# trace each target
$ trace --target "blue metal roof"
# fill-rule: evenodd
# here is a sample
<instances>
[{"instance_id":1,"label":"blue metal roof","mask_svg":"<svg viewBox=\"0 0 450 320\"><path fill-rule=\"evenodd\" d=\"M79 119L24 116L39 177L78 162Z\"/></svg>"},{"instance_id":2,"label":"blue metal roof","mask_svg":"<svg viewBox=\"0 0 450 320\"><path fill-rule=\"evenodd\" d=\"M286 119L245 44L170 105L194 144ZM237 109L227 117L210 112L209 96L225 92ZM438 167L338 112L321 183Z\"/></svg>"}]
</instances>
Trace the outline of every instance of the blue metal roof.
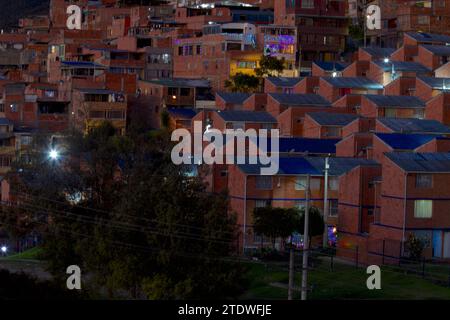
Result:
<instances>
[{"instance_id":1,"label":"blue metal roof","mask_svg":"<svg viewBox=\"0 0 450 320\"><path fill-rule=\"evenodd\" d=\"M317 66L326 71L333 71L333 70L337 71L341 71L345 69L349 64L347 63L339 62L319 61L313 61L313 64L317 65Z\"/></svg>"},{"instance_id":2,"label":"blue metal roof","mask_svg":"<svg viewBox=\"0 0 450 320\"><path fill-rule=\"evenodd\" d=\"M340 88L352 88L359 89L376 90L380 90L384 88L381 84L369 79L366 77L321 77L326 81L335 87Z\"/></svg>"},{"instance_id":3,"label":"blue metal roof","mask_svg":"<svg viewBox=\"0 0 450 320\"><path fill-rule=\"evenodd\" d=\"M450 43L450 36L442 34L436 34L420 32L408 32L405 34L416 40L420 42L437 43Z\"/></svg>"},{"instance_id":4,"label":"blue metal roof","mask_svg":"<svg viewBox=\"0 0 450 320\"><path fill-rule=\"evenodd\" d=\"M251 96L251 94L247 93L237 93L221 92L217 92L216 95L218 96L227 103L240 104L242 104L245 100Z\"/></svg>"},{"instance_id":5,"label":"blue metal roof","mask_svg":"<svg viewBox=\"0 0 450 320\"><path fill-rule=\"evenodd\" d=\"M413 96L400 96L378 95L372 95L368 94L363 96L371 101L380 107L384 107L407 108L425 108L425 104L422 100L417 97Z\"/></svg>"},{"instance_id":6,"label":"blue metal roof","mask_svg":"<svg viewBox=\"0 0 450 320\"><path fill-rule=\"evenodd\" d=\"M359 116L352 114L337 113L319 112L310 112L306 114L313 119L316 122L321 125L326 126L344 126L359 118Z\"/></svg>"},{"instance_id":7,"label":"blue metal roof","mask_svg":"<svg viewBox=\"0 0 450 320\"><path fill-rule=\"evenodd\" d=\"M268 81L278 87L284 87L289 88L293 87L303 79L302 77L293 78L289 77L269 77L265 78L265 81Z\"/></svg>"},{"instance_id":8,"label":"blue metal roof","mask_svg":"<svg viewBox=\"0 0 450 320\"><path fill-rule=\"evenodd\" d=\"M217 115L219 115L223 120L227 122L240 121L248 122L267 123L276 123L277 121L270 113L263 111L257 111L235 110L224 110L222 111L216 111Z\"/></svg>"},{"instance_id":9,"label":"blue metal roof","mask_svg":"<svg viewBox=\"0 0 450 320\"><path fill-rule=\"evenodd\" d=\"M386 144L390 146L393 150L413 150L422 145L432 140L439 135L425 134L413 134L391 133L375 133L375 137L376 136Z\"/></svg>"},{"instance_id":10,"label":"blue metal roof","mask_svg":"<svg viewBox=\"0 0 450 320\"><path fill-rule=\"evenodd\" d=\"M12 121L6 118L0 118L0 125L9 125L13 124Z\"/></svg>"},{"instance_id":11,"label":"blue metal roof","mask_svg":"<svg viewBox=\"0 0 450 320\"><path fill-rule=\"evenodd\" d=\"M168 108L167 110L170 115L176 117L186 119L191 119L197 114L196 110L189 108Z\"/></svg>"},{"instance_id":12,"label":"blue metal roof","mask_svg":"<svg viewBox=\"0 0 450 320\"><path fill-rule=\"evenodd\" d=\"M386 153L387 158L388 158L405 171L408 172L415 172L438 173L450 173L450 153L415 153L395 152Z\"/></svg>"},{"instance_id":13,"label":"blue metal roof","mask_svg":"<svg viewBox=\"0 0 450 320\"><path fill-rule=\"evenodd\" d=\"M298 153L321 154L336 154L336 144L341 140L337 139L325 139L311 138L289 137L279 137L279 153ZM267 142L267 146L269 153L271 150L271 139Z\"/></svg>"},{"instance_id":14,"label":"blue metal roof","mask_svg":"<svg viewBox=\"0 0 450 320\"><path fill-rule=\"evenodd\" d=\"M436 89L443 90L444 88L448 90L450 89L450 78L434 77L425 77L419 76L418 79L422 81L428 85L433 89Z\"/></svg>"},{"instance_id":15,"label":"blue metal roof","mask_svg":"<svg viewBox=\"0 0 450 320\"><path fill-rule=\"evenodd\" d=\"M398 133L436 133L434 134L450 133L450 128L436 120L421 119L411 118L378 118L376 119L386 127Z\"/></svg>"},{"instance_id":16,"label":"blue metal roof","mask_svg":"<svg viewBox=\"0 0 450 320\"><path fill-rule=\"evenodd\" d=\"M279 168L278 175L304 175L308 174L318 176L324 176L325 157L279 157ZM329 173L332 176L339 176L349 171L358 166L380 166L376 161L358 158L338 157L330 157L329 162L330 166ZM262 167L260 164L253 165L249 164L240 164L238 166L240 170L249 175L259 175Z\"/></svg>"},{"instance_id":17,"label":"blue metal roof","mask_svg":"<svg viewBox=\"0 0 450 320\"><path fill-rule=\"evenodd\" d=\"M277 101L282 104L293 106L304 106L302 105L311 106L315 106L326 107L330 106L330 102L321 96L317 94L299 94L277 93L269 93L268 95L275 99Z\"/></svg>"},{"instance_id":18,"label":"blue metal roof","mask_svg":"<svg viewBox=\"0 0 450 320\"><path fill-rule=\"evenodd\" d=\"M450 46L431 45L420 45L423 47L427 50L431 52L435 55L440 56L450 56Z\"/></svg>"},{"instance_id":19,"label":"blue metal roof","mask_svg":"<svg viewBox=\"0 0 450 320\"><path fill-rule=\"evenodd\" d=\"M427 73L431 72L431 70L421 64L416 62L402 61L392 61L390 60L389 62L379 61L374 61L374 63L380 67L385 71L390 71L393 69L397 72L408 72Z\"/></svg>"},{"instance_id":20,"label":"blue metal roof","mask_svg":"<svg viewBox=\"0 0 450 320\"><path fill-rule=\"evenodd\" d=\"M361 49L365 51L373 57L379 58L383 58L388 57L397 49L391 48L371 47L362 47Z\"/></svg>"}]
</instances>

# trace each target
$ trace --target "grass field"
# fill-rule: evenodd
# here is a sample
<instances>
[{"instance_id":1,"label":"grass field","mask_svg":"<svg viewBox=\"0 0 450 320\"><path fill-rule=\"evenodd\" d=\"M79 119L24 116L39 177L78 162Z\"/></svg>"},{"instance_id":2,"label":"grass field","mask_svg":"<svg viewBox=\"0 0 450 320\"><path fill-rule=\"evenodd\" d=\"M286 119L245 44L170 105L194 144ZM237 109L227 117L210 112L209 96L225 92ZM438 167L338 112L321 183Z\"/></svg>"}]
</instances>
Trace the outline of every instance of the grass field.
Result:
<instances>
[{"instance_id":1,"label":"grass field","mask_svg":"<svg viewBox=\"0 0 450 320\"><path fill-rule=\"evenodd\" d=\"M38 247L35 247L28 250L24 251L20 253L15 254L6 256L4 259L9 260L39 260L42 252L42 249Z\"/></svg>"},{"instance_id":2,"label":"grass field","mask_svg":"<svg viewBox=\"0 0 450 320\"><path fill-rule=\"evenodd\" d=\"M450 288L434 284L417 276L394 271L389 268L381 268L381 290L368 290L366 284L367 276L365 268L359 268L342 264L335 264L333 272L326 266L320 266L309 272L308 277L308 284L312 290L307 297L310 299L390 299L394 300L403 299L417 299L421 300L436 299L450 299ZM240 298L253 299L287 299L287 289L273 286L275 285L287 285L288 281L288 273L286 268L270 266L267 267L263 264L249 264L249 271L248 276L250 283L250 289ZM295 278L295 286L299 287L301 280L301 273L296 271ZM297 290L295 293L295 299L300 299L300 294Z\"/></svg>"}]
</instances>

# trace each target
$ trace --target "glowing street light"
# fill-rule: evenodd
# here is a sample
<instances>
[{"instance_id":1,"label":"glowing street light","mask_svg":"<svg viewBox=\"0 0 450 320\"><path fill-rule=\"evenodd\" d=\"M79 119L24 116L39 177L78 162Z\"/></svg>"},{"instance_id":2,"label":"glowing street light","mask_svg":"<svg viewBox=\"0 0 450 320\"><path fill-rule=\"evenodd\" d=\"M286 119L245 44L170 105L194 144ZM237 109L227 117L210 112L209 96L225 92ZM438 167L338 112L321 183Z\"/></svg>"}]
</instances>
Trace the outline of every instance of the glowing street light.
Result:
<instances>
[{"instance_id":1,"label":"glowing street light","mask_svg":"<svg viewBox=\"0 0 450 320\"><path fill-rule=\"evenodd\" d=\"M337 72L335 71L333 72L332 73L332 77L337 77Z\"/></svg>"},{"instance_id":2,"label":"glowing street light","mask_svg":"<svg viewBox=\"0 0 450 320\"><path fill-rule=\"evenodd\" d=\"M389 58L385 57L387 58L384 58L384 63L388 63L389 62Z\"/></svg>"},{"instance_id":3,"label":"glowing street light","mask_svg":"<svg viewBox=\"0 0 450 320\"><path fill-rule=\"evenodd\" d=\"M6 254L8 250L9 249L5 246L1 246L1 248L0 249L3 254Z\"/></svg>"},{"instance_id":4,"label":"glowing street light","mask_svg":"<svg viewBox=\"0 0 450 320\"><path fill-rule=\"evenodd\" d=\"M55 160L57 160L59 157L59 152L57 150L53 149L52 148L49 152L49 155L50 159Z\"/></svg>"}]
</instances>

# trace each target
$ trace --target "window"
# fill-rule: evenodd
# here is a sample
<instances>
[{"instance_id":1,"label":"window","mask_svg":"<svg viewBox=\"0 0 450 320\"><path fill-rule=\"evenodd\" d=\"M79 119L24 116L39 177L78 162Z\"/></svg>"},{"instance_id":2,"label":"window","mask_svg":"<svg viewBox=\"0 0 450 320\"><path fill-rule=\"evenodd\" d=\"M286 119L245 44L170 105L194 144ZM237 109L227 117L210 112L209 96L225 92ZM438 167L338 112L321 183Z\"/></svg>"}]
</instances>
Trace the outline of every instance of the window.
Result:
<instances>
[{"instance_id":1,"label":"window","mask_svg":"<svg viewBox=\"0 0 450 320\"><path fill-rule=\"evenodd\" d=\"M336 199L332 199L334 200L329 200L329 216L337 216L338 214L338 200Z\"/></svg>"},{"instance_id":2,"label":"window","mask_svg":"<svg viewBox=\"0 0 450 320\"><path fill-rule=\"evenodd\" d=\"M197 45L196 48L196 53L197 55L201 55L202 54L201 45Z\"/></svg>"},{"instance_id":3,"label":"window","mask_svg":"<svg viewBox=\"0 0 450 320\"><path fill-rule=\"evenodd\" d=\"M432 186L432 175L430 174L417 174L416 177L416 188L431 188Z\"/></svg>"},{"instance_id":4,"label":"window","mask_svg":"<svg viewBox=\"0 0 450 320\"><path fill-rule=\"evenodd\" d=\"M388 108L386 109L385 110L385 117L390 118L395 118L396 116L396 109Z\"/></svg>"},{"instance_id":5,"label":"window","mask_svg":"<svg viewBox=\"0 0 450 320\"><path fill-rule=\"evenodd\" d=\"M188 88L180 88L180 96L189 96L190 94L190 89Z\"/></svg>"},{"instance_id":6,"label":"window","mask_svg":"<svg viewBox=\"0 0 450 320\"><path fill-rule=\"evenodd\" d=\"M295 190L305 190L306 188L307 181L307 177L305 176L301 176L296 179L295 186ZM310 178L310 190L320 190L320 179L318 178Z\"/></svg>"},{"instance_id":7,"label":"window","mask_svg":"<svg viewBox=\"0 0 450 320\"><path fill-rule=\"evenodd\" d=\"M170 96L174 96L178 95L177 88L169 87L168 90L168 95Z\"/></svg>"},{"instance_id":8,"label":"window","mask_svg":"<svg viewBox=\"0 0 450 320\"><path fill-rule=\"evenodd\" d=\"M433 201L431 200L415 200L414 207L414 217L417 218L430 218L432 217L432 213Z\"/></svg>"},{"instance_id":9,"label":"window","mask_svg":"<svg viewBox=\"0 0 450 320\"><path fill-rule=\"evenodd\" d=\"M262 208L271 206L271 200L255 200L255 208Z\"/></svg>"},{"instance_id":10,"label":"window","mask_svg":"<svg viewBox=\"0 0 450 320\"><path fill-rule=\"evenodd\" d=\"M4 103L0 104L0 112L5 112L4 104L2 104Z\"/></svg>"},{"instance_id":11,"label":"window","mask_svg":"<svg viewBox=\"0 0 450 320\"><path fill-rule=\"evenodd\" d=\"M338 127L327 127L326 130L325 136L328 137L340 137L340 133L341 129Z\"/></svg>"},{"instance_id":12,"label":"window","mask_svg":"<svg viewBox=\"0 0 450 320\"><path fill-rule=\"evenodd\" d=\"M337 191L339 187L339 181L338 177L329 177L328 181L328 185L330 190Z\"/></svg>"},{"instance_id":13,"label":"window","mask_svg":"<svg viewBox=\"0 0 450 320\"><path fill-rule=\"evenodd\" d=\"M256 176L256 188L260 190L271 190L272 188L272 176Z\"/></svg>"},{"instance_id":14,"label":"window","mask_svg":"<svg viewBox=\"0 0 450 320\"><path fill-rule=\"evenodd\" d=\"M418 24L429 24L430 22L430 17L427 15L419 15L417 18Z\"/></svg>"},{"instance_id":15,"label":"window","mask_svg":"<svg viewBox=\"0 0 450 320\"><path fill-rule=\"evenodd\" d=\"M301 0L301 7L305 9L310 9L314 8L314 0Z\"/></svg>"}]
</instances>

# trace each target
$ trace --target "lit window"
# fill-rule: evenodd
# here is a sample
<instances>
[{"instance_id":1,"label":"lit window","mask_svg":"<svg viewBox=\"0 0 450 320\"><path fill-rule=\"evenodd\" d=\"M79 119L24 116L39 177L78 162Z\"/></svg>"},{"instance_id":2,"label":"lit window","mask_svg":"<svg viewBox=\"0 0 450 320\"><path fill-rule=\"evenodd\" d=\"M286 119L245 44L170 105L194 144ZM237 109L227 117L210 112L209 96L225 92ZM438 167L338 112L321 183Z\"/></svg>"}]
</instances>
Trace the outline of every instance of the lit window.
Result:
<instances>
[{"instance_id":1,"label":"lit window","mask_svg":"<svg viewBox=\"0 0 450 320\"><path fill-rule=\"evenodd\" d=\"M432 216L433 201L431 200L415 200L414 207L414 217L417 218L431 218Z\"/></svg>"}]
</instances>

